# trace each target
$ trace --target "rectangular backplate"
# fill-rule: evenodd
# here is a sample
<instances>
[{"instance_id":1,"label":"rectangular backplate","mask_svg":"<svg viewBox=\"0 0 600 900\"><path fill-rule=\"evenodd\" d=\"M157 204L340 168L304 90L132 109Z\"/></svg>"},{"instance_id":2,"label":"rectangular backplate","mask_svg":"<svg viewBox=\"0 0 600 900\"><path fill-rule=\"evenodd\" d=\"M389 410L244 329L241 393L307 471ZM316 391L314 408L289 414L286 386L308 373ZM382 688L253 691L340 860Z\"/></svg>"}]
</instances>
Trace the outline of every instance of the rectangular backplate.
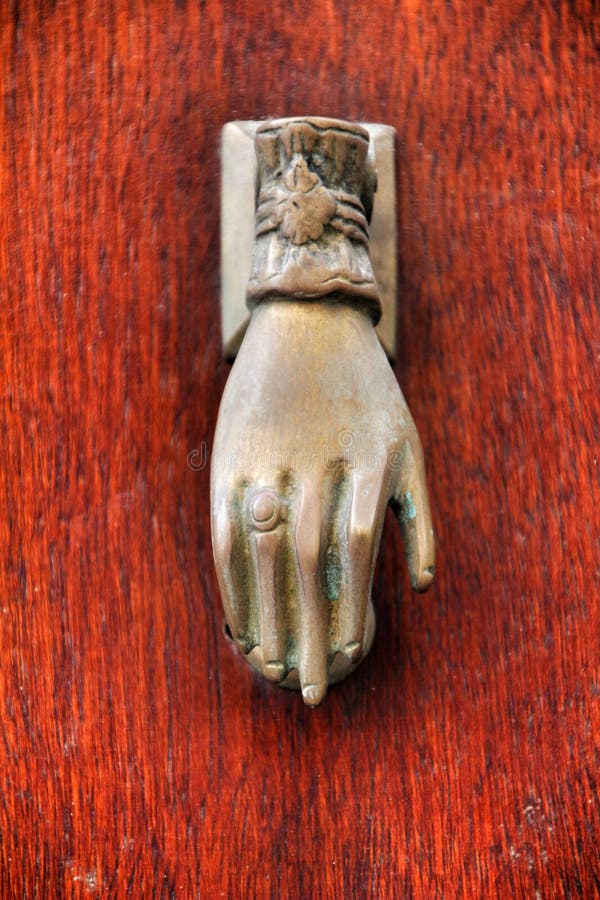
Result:
<instances>
[{"instance_id":1,"label":"rectangular backplate","mask_svg":"<svg viewBox=\"0 0 600 900\"><path fill-rule=\"evenodd\" d=\"M256 159L254 147L254 137L260 120L227 122L222 131L221 180L221 306L223 353L229 359L233 359L237 353L249 321L249 314L246 304L246 290L251 267L255 226L255 203ZM390 126L368 123L360 123L370 134L370 150L378 175L378 183L369 230L370 236L369 247L371 260L382 300L382 317L376 329L380 341L389 359L394 361L396 346L397 240L396 223L395 148L395 130Z\"/></svg>"}]
</instances>

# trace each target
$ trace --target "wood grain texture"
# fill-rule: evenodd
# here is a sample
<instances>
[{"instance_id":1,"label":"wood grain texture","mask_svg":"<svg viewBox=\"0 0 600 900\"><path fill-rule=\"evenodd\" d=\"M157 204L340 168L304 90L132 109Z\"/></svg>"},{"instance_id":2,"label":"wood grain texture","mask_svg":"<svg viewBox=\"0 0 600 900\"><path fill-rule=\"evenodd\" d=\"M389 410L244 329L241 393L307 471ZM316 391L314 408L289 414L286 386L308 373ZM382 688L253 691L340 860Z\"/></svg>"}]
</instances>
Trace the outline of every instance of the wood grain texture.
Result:
<instances>
[{"instance_id":1,"label":"wood grain texture","mask_svg":"<svg viewBox=\"0 0 600 900\"><path fill-rule=\"evenodd\" d=\"M600 752L600 396L600 10L594 0L488 3L477 0L290 3L39 0L7 3L0 10L0 890L3 897L240 897L589 898L600 894L598 765ZM299 698L256 680L226 641L210 548L207 468L190 468L187 455L210 440L228 367L220 357L218 297L219 130L226 120L305 113L387 122L398 130L400 301L398 375L425 446L439 550L437 586L424 598L410 595L398 532L389 521L374 585L379 628L371 658L314 713Z\"/></svg>"}]
</instances>

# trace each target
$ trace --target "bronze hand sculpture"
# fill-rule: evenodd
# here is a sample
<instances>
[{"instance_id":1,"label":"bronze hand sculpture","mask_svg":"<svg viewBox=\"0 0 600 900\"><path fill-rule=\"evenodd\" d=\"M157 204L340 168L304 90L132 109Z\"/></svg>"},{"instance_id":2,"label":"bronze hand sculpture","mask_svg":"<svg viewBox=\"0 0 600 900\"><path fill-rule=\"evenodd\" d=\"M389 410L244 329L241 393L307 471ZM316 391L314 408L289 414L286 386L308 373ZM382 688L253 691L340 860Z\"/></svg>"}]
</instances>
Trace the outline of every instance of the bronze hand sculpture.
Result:
<instances>
[{"instance_id":1,"label":"bronze hand sculpture","mask_svg":"<svg viewBox=\"0 0 600 900\"><path fill-rule=\"evenodd\" d=\"M330 683L344 678L369 651L375 630L370 588L386 509L390 502L401 520L413 588L426 591L433 578L434 546L421 447L413 420L373 327L380 314L379 296L368 253L368 223L377 179L367 157L369 135L357 124L313 117L266 122L256 133L258 176L254 257L247 295L252 317L223 394L213 449L211 481L213 548L226 617L233 638L250 662L269 680L300 689L307 705L320 704Z\"/></svg>"}]
</instances>

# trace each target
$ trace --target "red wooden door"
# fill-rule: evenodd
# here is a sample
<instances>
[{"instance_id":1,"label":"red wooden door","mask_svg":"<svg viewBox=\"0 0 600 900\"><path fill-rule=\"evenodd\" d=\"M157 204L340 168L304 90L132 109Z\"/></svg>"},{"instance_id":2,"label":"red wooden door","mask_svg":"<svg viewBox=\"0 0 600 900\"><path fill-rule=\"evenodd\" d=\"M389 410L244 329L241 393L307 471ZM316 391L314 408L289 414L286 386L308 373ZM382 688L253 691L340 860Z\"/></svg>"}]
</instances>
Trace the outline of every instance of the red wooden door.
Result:
<instances>
[{"instance_id":1,"label":"red wooden door","mask_svg":"<svg viewBox=\"0 0 600 900\"><path fill-rule=\"evenodd\" d=\"M600 579L599 444L600 14L593 0L486 3L481 0L298 3L10 0L0 10L0 853L1 897L591 897L600 894L598 769L600 716ZM208 468L189 466L189 453L209 446L228 366L221 358L219 327L219 131L226 120L301 113L386 122L398 130L400 303L398 376L424 443L438 544L437 584L427 596L410 595L398 532L389 521L373 586L379 626L372 655L313 712L299 698L255 679L225 640L208 530Z\"/></svg>"}]
</instances>

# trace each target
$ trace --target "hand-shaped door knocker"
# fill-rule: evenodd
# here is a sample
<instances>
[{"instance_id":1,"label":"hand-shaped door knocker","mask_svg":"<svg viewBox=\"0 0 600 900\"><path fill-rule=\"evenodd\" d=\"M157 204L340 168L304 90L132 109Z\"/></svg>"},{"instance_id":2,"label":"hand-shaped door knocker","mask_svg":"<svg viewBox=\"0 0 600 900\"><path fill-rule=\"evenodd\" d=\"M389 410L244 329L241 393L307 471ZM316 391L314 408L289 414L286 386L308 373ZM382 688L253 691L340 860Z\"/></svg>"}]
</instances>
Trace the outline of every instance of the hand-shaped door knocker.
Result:
<instances>
[{"instance_id":1,"label":"hand-shaped door knocker","mask_svg":"<svg viewBox=\"0 0 600 900\"><path fill-rule=\"evenodd\" d=\"M434 547L421 444L407 406L374 328L381 315L380 295L369 256L368 231L377 179L369 152L369 132L357 124L323 118L296 118L265 122L255 129L257 171L253 257L246 295L251 318L224 391L217 424L212 457L211 498L213 549L226 618L232 637L250 663L270 681L301 690L305 702L312 707L323 701L328 685L349 675L370 649L376 627L370 588L386 509L391 504L401 523L413 588L424 592L433 581Z\"/></svg>"}]
</instances>

